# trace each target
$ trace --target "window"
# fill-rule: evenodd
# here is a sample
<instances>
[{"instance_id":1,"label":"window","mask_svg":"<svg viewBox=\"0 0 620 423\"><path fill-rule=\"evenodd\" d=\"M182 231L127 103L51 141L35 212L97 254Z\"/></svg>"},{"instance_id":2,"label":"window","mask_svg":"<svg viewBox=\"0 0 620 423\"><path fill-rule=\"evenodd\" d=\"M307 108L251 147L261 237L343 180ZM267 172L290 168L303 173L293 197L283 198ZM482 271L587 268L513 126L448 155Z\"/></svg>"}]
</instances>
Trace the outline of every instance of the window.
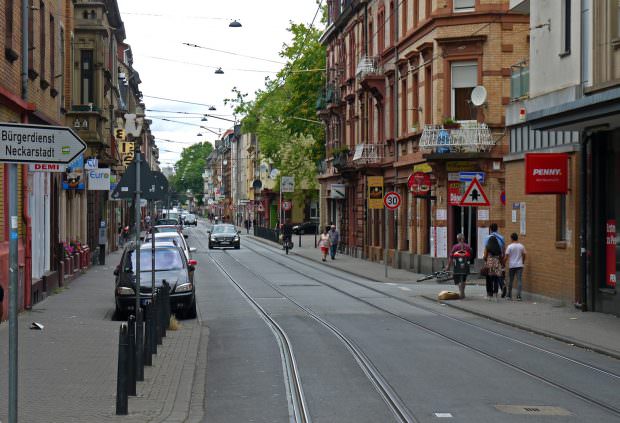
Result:
<instances>
[{"instance_id":1,"label":"window","mask_svg":"<svg viewBox=\"0 0 620 423\"><path fill-rule=\"evenodd\" d=\"M28 64L29 70L33 70L34 54L34 48L35 50L34 41L34 14L29 12L28 17L28 42L29 46L28 51ZM34 0L29 0L29 6L31 10L35 10Z\"/></svg>"},{"instance_id":2,"label":"window","mask_svg":"<svg viewBox=\"0 0 620 423\"><path fill-rule=\"evenodd\" d=\"M12 44L13 34L13 25L14 21L13 17L14 11L14 3L13 5L14 0L5 0L4 10L5 16L5 47L11 48Z\"/></svg>"},{"instance_id":3,"label":"window","mask_svg":"<svg viewBox=\"0 0 620 423\"><path fill-rule=\"evenodd\" d=\"M425 15L427 18L431 16L432 12L432 0L426 0L425 5Z\"/></svg>"},{"instance_id":4,"label":"window","mask_svg":"<svg viewBox=\"0 0 620 423\"><path fill-rule=\"evenodd\" d=\"M50 34L50 83L53 89L55 85L55 78L56 74L55 63L56 48L55 41L55 23L54 16L50 14L50 28L49 26Z\"/></svg>"},{"instance_id":5,"label":"window","mask_svg":"<svg viewBox=\"0 0 620 423\"><path fill-rule=\"evenodd\" d=\"M407 21L408 15L408 4L407 0L402 0L401 14L403 15L401 16L402 22L402 26L401 31L400 31L403 35L407 33L407 29L408 19Z\"/></svg>"},{"instance_id":6,"label":"window","mask_svg":"<svg viewBox=\"0 0 620 423\"><path fill-rule=\"evenodd\" d=\"M394 3L390 1L389 9L389 13L390 35L390 45L394 45L395 42L397 38L396 31L396 21L395 16Z\"/></svg>"},{"instance_id":7,"label":"window","mask_svg":"<svg viewBox=\"0 0 620 423\"><path fill-rule=\"evenodd\" d=\"M466 62L453 62L451 65L451 106L452 118L455 120L468 120L475 119L475 114L471 107L470 100L471 93L473 89L477 84L478 74L477 62L472 61Z\"/></svg>"},{"instance_id":8,"label":"window","mask_svg":"<svg viewBox=\"0 0 620 423\"><path fill-rule=\"evenodd\" d=\"M413 75L412 90L412 127L418 127L419 121L419 75L417 72Z\"/></svg>"},{"instance_id":9,"label":"window","mask_svg":"<svg viewBox=\"0 0 620 423\"><path fill-rule=\"evenodd\" d=\"M65 74L64 70L65 58L65 37L64 28L60 27L60 46L59 44L60 51L60 62L61 70L60 74L61 76L60 83L61 103L60 101L61 107L65 107L65 95L64 82Z\"/></svg>"},{"instance_id":10,"label":"window","mask_svg":"<svg viewBox=\"0 0 620 423\"><path fill-rule=\"evenodd\" d=\"M370 21L368 31L369 36L368 43L368 52L369 56L373 56L373 43L375 33L374 35L373 31L373 25L372 21Z\"/></svg>"},{"instance_id":11,"label":"window","mask_svg":"<svg viewBox=\"0 0 620 423\"><path fill-rule=\"evenodd\" d=\"M385 44L385 15L383 9L378 15L378 35L377 33L378 39L378 54L381 54L383 52Z\"/></svg>"},{"instance_id":12,"label":"window","mask_svg":"<svg viewBox=\"0 0 620 423\"><path fill-rule=\"evenodd\" d=\"M80 100L81 104L94 103L94 81L93 58L93 50L81 50L81 65L80 69L81 73L81 95Z\"/></svg>"},{"instance_id":13,"label":"window","mask_svg":"<svg viewBox=\"0 0 620 423\"><path fill-rule=\"evenodd\" d=\"M413 27L416 28L419 20L419 0L413 0Z\"/></svg>"},{"instance_id":14,"label":"window","mask_svg":"<svg viewBox=\"0 0 620 423\"><path fill-rule=\"evenodd\" d=\"M425 67L424 89L425 103L424 107L425 121L426 124L432 124L432 88L432 64Z\"/></svg>"},{"instance_id":15,"label":"window","mask_svg":"<svg viewBox=\"0 0 620 423\"><path fill-rule=\"evenodd\" d=\"M408 134L408 124L407 120L408 112L408 90L407 77L404 77L401 82L402 91L401 92L401 99L402 103L401 110L401 134Z\"/></svg>"},{"instance_id":16,"label":"window","mask_svg":"<svg viewBox=\"0 0 620 423\"><path fill-rule=\"evenodd\" d=\"M45 22L46 17L45 8L45 4L41 1L39 6L40 22L39 52L40 68L40 74L41 80L46 80L46 45Z\"/></svg>"},{"instance_id":17,"label":"window","mask_svg":"<svg viewBox=\"0 0 620 423\"><path fill-rule=\"evenodd\" d=\"M464 12L473 11L475 8L475 0L453 0L454 13L455 12Z\"/></svg>"},{"instance_id":18,"label":"window","mask_svg":"<svg viewBox=\"0 0 620 423\"><path fill-rule=\"evenodd\" d=\"M560 56L565 56L570 54L571 44L571 0L563 0L562 7L562 40L561 51Z\"/></svg>"},{"instance_id":19,"label":"window","mask_svg":"<svg viewBox=\"0 0 620 423\"><path fill-rule=\"evenodd\" d=\"M620 38L620 0L618 0L616 8L616 19L615 25L616 32L615 30L616 38Z\"/></svg>"},{"instance_id":20,"label":"window","mask_svg":"<svg viewBox=\"0 0 620 423\"><path fill-rule=\"evenodd\" d=\"M556 227L556 241L567 241L567 198L566 194L561 194L557 196L557 211L556 216L557 220Z\"/></svg>"}]
</instances>

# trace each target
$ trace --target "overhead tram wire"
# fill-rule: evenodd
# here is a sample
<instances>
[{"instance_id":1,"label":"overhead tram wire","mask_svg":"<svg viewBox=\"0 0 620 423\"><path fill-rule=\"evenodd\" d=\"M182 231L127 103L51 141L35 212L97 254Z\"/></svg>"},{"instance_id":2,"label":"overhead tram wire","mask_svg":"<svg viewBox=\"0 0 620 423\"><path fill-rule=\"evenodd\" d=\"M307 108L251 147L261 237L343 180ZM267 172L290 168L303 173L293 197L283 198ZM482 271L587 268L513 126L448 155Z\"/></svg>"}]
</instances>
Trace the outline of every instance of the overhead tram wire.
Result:
<instances>
[{"instance_id":1,"label":"overhead tram wire","mask_svg":"<svg viewBox=\"0 0 620 423\"><path fill-rule=\"evenodd\" d=\"M286 63L284 62L268 59L247 55L242 54L224 50L216 49L208 47L202 46L192 43L183 42L182 44L190 47L208 50L236 56L248 58L256 60L268 62L285 65Z\"/></svg>"},{"instance_id":2,"label":"overhead tram wire","mask_svg":"<svg viewBox=\"0 0 620 423\"><path fill-rule=\"evenodd\" d=\"M133 54L136 56L165 61L202 67L213 69L218 69L222 66L215 66L202 64L180 60L171 59L162 57L146 55L138 54ZM278 71L263 70L257 69L251 69L227 68L227 71L251 72L264 73L277 73Z\"/></svg>"}]
</instances>

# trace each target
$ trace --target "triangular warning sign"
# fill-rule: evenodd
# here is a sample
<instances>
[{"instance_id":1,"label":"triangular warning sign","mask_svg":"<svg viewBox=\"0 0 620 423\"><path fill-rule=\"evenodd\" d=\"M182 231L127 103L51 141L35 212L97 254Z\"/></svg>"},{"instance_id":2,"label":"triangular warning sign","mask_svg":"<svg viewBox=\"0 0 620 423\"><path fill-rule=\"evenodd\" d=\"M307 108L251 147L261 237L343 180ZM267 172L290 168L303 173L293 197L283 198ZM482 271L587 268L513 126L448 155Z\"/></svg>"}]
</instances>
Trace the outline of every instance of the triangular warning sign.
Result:
<instances>
[{"instance_id":1,"label":"triangular warning sign","mask_svg":"<svg viewBox=\"0 0 620 423\"><path fill-rule=\"evenodd\" d=\"M473 178L470 184L467 188L464 195L462 197L460 204L460 206L490 206L490 203L477 178Z\"/></svg>"}]
</instances>

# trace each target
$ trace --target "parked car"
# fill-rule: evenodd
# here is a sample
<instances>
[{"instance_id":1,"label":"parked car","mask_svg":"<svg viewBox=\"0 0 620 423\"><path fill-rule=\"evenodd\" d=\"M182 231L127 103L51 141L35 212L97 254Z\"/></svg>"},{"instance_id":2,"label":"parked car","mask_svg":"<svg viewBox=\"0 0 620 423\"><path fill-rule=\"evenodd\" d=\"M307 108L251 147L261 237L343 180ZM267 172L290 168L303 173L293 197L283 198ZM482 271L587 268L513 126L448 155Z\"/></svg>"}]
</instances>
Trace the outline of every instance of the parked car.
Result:
<instances>
[{"instance_id":1,"label":"parked car","mask_svg":"<svg viewBox=\"0 0 620 423\"><path fill-rule=\"evenodd\" d=\"M168 218L164 218L162 219L158 219L155 224L155 225L159 226L164 225L178 225L179 223L180 222L176 219Z\"/></svg>"},{"instance_id":2,"label":"parked car","mask_svg":"<svg viewBox=\"0 0 620 423\"><path fill-rule=\"evenodd\" d=\"M172 312L187 318L196 318L196 308L195 287L193 281L193 272L197 264L195 260L186 260L180 247L171 242L156 243L155 252L155 286L159 288L163 286L164 279L170 286L170 307ZM115 279L115 302L116 316L122 318L135 311L136 288L134 275L136 250L135 244L131 243L124 251L119 264L114 271ZM140 305L143 306L150 302L152 290L150 273L152 261L151 244L142 244L140 251L140 272L141 276L140 297Z\"/></svg>"},{"instance_id":3,"label":"parked car","mask_svg":"<svg viewBox=\"0 0 620 423\"><path fill-rule=\"evenodd\" d=\"M234 225L228 224L215 224L209 232L209 237L208 248L212 249L215 247L233 247L236 249L240 249L240 231L237 231Z\"/></svg>"},{"instance_id":4,"label":"parked car","mask_svg":"<svg viewBox=\"0 0 620 423\"><path fill-rule=\"evenodd\" d=\"M189 247L184 237L178 232L167 231L169 232L155 232L155 240L156 244L162 242L173 242L183 250L183 251L188 262L191 258L190 253L197 251L195 247ZM151 241L151 234L148 234L143 242L150 243Z\"/></svg>"},{"instance_id":5,"label":"parked car","mask_svg":"<svg viewBox=\"0 0 620 423\"><path fill-rule=\"evenodd\" d=\"M187 225L192 225L197 226L197 219L195 214L193 214L189 213L184 216L184 224Z\"/></svg>"},{"instance_id":6,"label":"parked car","mask_svg":"<svg viewBox=\"0 0 620 423\"><path fill-rule=\"evenodd\" d=\"M304 222L293 226L293 233L297 235L302 234L315 234L317 231L318 225L317 223L308 221L309 222Z\"/></svg>"}]
</instances>

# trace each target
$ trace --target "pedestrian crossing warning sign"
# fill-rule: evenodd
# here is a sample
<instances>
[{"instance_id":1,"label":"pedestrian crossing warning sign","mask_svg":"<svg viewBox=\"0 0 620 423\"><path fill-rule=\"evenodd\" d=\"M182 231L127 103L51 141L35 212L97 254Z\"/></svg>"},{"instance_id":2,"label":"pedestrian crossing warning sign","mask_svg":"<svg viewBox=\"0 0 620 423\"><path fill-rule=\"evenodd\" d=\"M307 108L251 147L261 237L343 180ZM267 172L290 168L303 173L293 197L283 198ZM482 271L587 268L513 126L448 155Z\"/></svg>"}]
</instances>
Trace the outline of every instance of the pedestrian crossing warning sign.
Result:
<instances>
[{"instance_id":1,"label":"pedestrian crossing warning sign","mask_svg":"<svg viewBox=\"0 0 620 423\"><path fill-rule=\"evenodd\" d=\"M490 206L490 203L484 191L477 178L473 178L461 199L460 206Z\"/></svg>"}]
</instances>

